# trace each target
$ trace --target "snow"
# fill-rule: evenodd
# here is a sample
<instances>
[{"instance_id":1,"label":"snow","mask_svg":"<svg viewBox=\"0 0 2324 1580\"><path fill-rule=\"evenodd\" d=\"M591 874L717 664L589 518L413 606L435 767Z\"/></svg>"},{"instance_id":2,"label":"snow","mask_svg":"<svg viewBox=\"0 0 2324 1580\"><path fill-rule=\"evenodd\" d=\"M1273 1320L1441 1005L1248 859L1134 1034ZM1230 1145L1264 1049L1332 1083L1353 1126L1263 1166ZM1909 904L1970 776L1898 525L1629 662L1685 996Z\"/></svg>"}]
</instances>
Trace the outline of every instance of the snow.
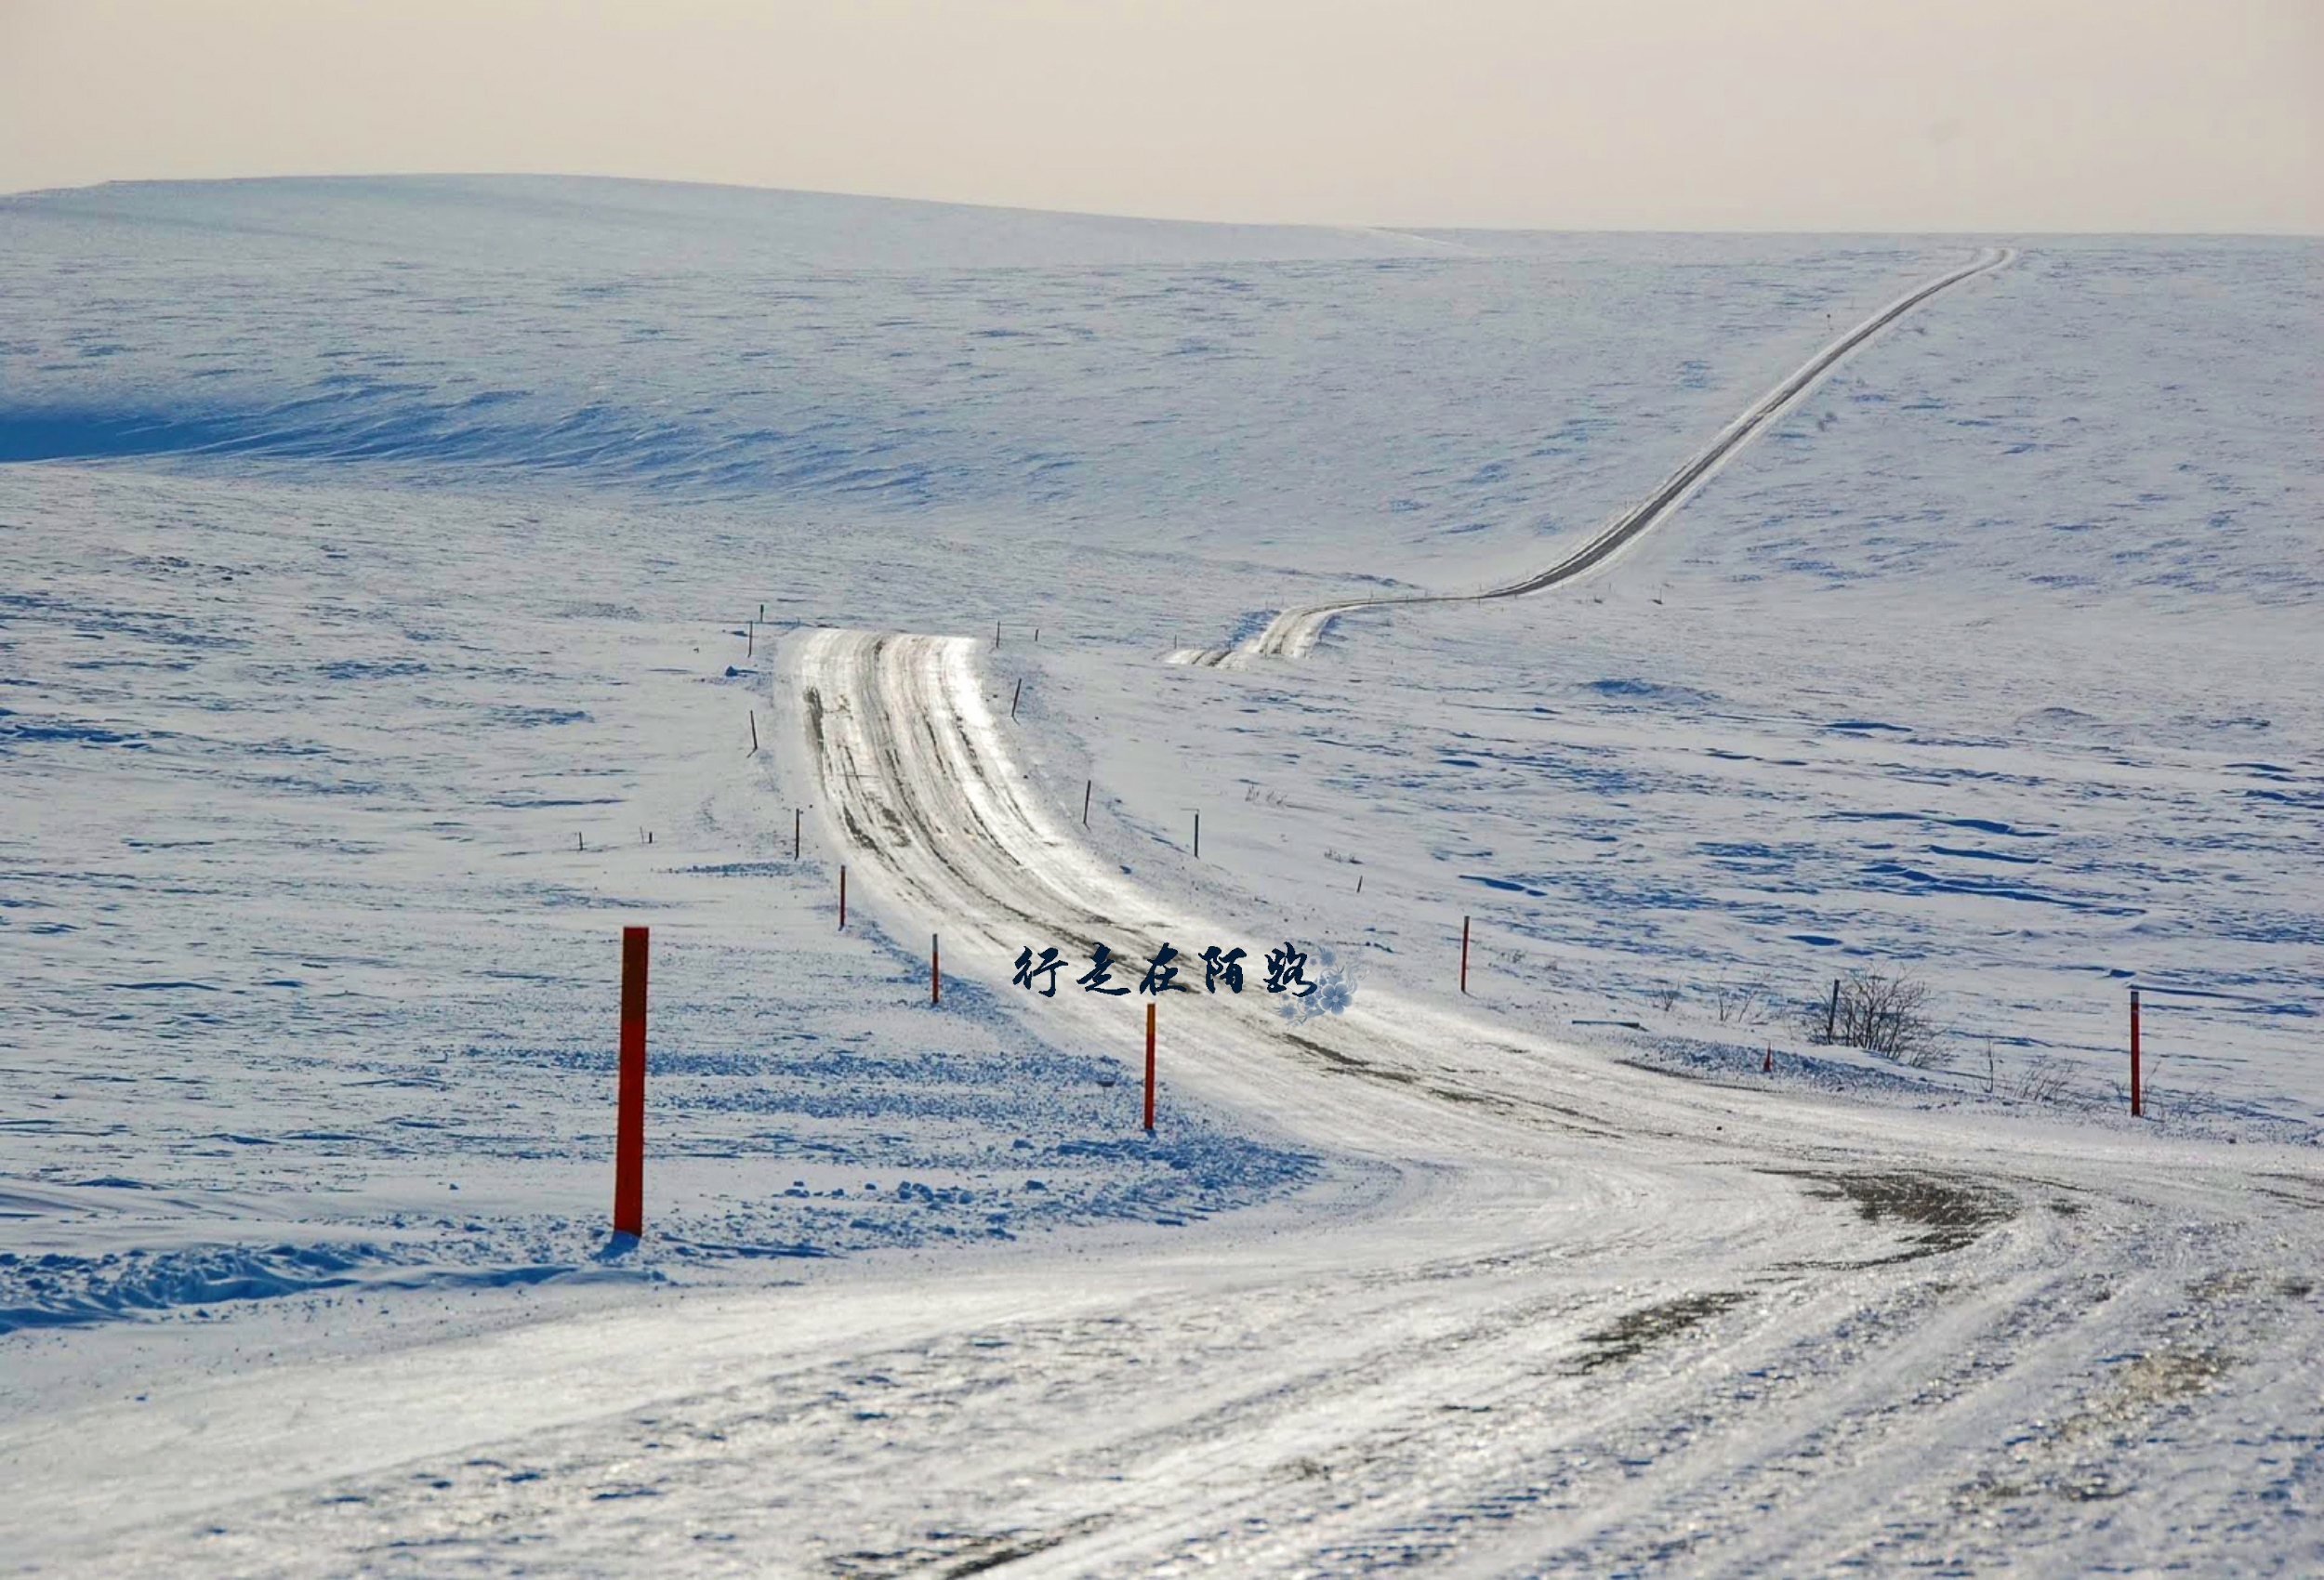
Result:
<instances>
[{"instance_id":1,"label":"snow","mask_svg":"<svg viewBox=\"0 0 2324 1580\"><path fill-rule=\"evenodd\" d=\"M14 1097L0 1125L0 1548L29 1573L1733 1573L1920 1567L2299 1573L2317 1564L2319 905L2318 249L2288 241L1992 238L2016 255L1872 339L1603 574L1533 599L1343 614L1306 657L1211 670L1163 655L1247 640L1289 606L1511 581L1552 563L1867 313L1974 257L1984 239L1425 235L1165 224L635 183L441 178L117 187L0 200L0 1061ZM1164 1003L1158 1135L1136 1127L1142 1006L1071 988L1092 941L1125 957L1291 939L1353 965L1353 1002L1291 1024L1261 991ZM647 1240L607 1252L616 939L654 926ZM1954 1068L1925 1073L1803 1044L1791 1008L1857 964L1928 981ZM2143 988L2157 1118L2121 1113L2123 988ZM1009 984L1027 944L1076 957L1054 1001ZM926 1003L927 934L944 935L944 1005ZM1476 934L1469 997L1452 985L1463 915Z\"/></svg>"}]
</instances>

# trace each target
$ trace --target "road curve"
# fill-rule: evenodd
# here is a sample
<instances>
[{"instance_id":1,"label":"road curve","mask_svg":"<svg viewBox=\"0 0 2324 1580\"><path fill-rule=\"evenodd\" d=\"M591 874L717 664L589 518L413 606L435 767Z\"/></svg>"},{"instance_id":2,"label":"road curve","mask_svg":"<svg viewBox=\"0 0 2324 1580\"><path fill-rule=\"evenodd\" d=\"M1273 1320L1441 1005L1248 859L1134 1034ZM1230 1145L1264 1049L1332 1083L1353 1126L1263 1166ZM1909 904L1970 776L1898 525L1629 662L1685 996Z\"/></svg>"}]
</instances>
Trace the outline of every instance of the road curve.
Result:
<instances>
[{"instance_id":1,"label":"road curve","mask_svg":"<svg viewBox=\"0 0 2324 1580\"><path fill-rule=\"evenodd\" d=\"M1076 1293L1076 1321L1019 1330L991 1367L947 1349L946 1388L965 1370L1010 1408L980 1415L981 1464L911 1506L837 1476L815 1542L835 1551L870 1527L984 1532L1011 1574L1356 1573L1412 1565L1464 1573L1814 1573L1895 1567L1916 1532L1961 1566L2073 1572L2150 1560L2157 1531L2207 1528L2215 1569L2319 1552L2314 1536L2263 1505L2267 1389L2324 1398L2324 1317L2305 1281L2271 1272L2324 1249L2324 1190L2310 1158L2280 1148L2156 1150L2146 1137L1852 1102L1775 1083L1748 1088L1671 1079L1465 1011L1367 988L1347 1013L1290 1024L1263 994L1170 995L1161 1006L1166 1103L1189 1094L1231 1107L1243 1124L1332 1160L1291 1217L1212 1225L1153 1280L1142 1251L1060 1271L1027 1250L1023 1287ZM932 927L1052 1042L1132 1052L1142 1002L1000 986L1021 948L1108 944L1125 962L1245 938L1101 861L1024 770L972 639L821 629L786 643L800 714L788 736L827 827L876 904ZM1558 564L1489 596L1521 596L1588 572L1633 541L1851 350L1933 295L2009 260L2004 250L1928 283L1867 320L1774 388L1648 497ZM2198 1488L2122 1442L2241 1442ZM926 1400L905 1400L890 1445L908 1466L944 1455ZM1358 600L1283 617L1254 648L1294 654ZM883 1352L883 1377L919 1363Z\"/></svg>"},{"instance_id":2,"label":"road curve","mask_svg":"<svg viewBox=\"0 0 2324 1580\"><path fill-rule=\"evenodd\" d=\"M1932 1532L1952 1561L1998 1568L2050 1542L2055 1572L2145 1559L2135 1533L2184 1516L2281 1540L2291 1528L2238 1507L2231 1478L2195 1494L2162 1476L2089 1498L2088 1431L2157 1433L2213 1388L2212 1437L2278 1373L2314 1391L2324 1321L2266 1267L2317 1249L2324 1185L2276 1148L2159 1155L2140 1138L1848 1102L1773 1084L1750 1090L1672 1079L1441 1006L1366 989L1348 1013L1289 1024L1263 994L1172 995L1161 1006L1166 1105L1191 1094L1234 1107L1240 1122L1334 1160L1286 1224L1211 1226L1153 1269L1150 1250L1055 1267L1030 1247L1017 1277L1030 1299L1072 1296L1075 1319L1016 1327L988 1364L956 1336L926 1394L884 1399L891 1465L934 1465L947 1450L944 1389L988 1390L971 1468L948 1462L940 1490L883 1491L838 1474L822 1489L812 1546L826 1551L911 1522L1000 1543L1009 1574L1365 1573L1393 1563L1466 1572L1819 1573L1893 1564L1898 1530ZM1132 1053L1144 1001L1001 986L1020 948L1105 942L1125 961L1238 939L1238 929L1146 891L1086 848L1021 766L971 639L821 629L786 644L819 813L875 903L928 928L1054 1043ZM886 1351L833 1361L891 1379L931 1371L924 1356Z\"/></svg>"},{"instance_id":3,"label":"road curve","mask_svg":"<svg viewBox=\"0 0 2324 1580\"><path fill-rule=\"evenodd\" d=\"M1542 591L1601 569L1623 549L1673 514L1722 466L1865 343L1934 296L1966 281L2008 265L2017 255L2013 247L1986 248L1974 261L1922 284L1885 306L1827 346L1761 397L1640 501L1629 507L1553 565L1514 582L1473 593L1391 595L1353 599L1282 611L1257 635L1238 648L1180 649L1166 656L1168 662L1214 667L1239 667L1259 657L1305 657L1334 617L1359 609L1515 598Z\"/></svg>"}]
</instances>

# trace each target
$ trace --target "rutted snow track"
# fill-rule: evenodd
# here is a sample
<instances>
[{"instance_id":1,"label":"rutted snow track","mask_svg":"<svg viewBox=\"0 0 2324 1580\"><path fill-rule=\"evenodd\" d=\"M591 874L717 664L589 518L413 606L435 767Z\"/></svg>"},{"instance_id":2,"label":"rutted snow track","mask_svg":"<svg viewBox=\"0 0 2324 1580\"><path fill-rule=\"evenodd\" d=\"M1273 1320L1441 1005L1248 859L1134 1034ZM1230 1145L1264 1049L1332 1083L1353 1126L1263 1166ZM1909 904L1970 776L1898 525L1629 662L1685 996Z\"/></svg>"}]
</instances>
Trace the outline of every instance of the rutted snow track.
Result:
<instances>
[{"instance_id":1,"label":"rutted snow track","mask_svg":"<svg viewBox=\"0 0 2324 1580\"><path fill-rule=\"evenodd\" d=\"M1010 1573L1356 1572L1420 1560L1455 1571L1803 1573L1907 1549L1983 1562L2040 1554L2063 1571L2160 1537L2190 1494L2059 1423L2101 1418L2135 1439L2221 1433L2232 1373L2264 1355L2315 1398L2317 1310L2279 1247L2317 1244L2317 1218L2212 1157L2159 1157L2143 1138L2075 1139L1674 1082L1421 1005L1368 993L1349 1014L1288 1027L1251 995L1169 1004L1166 1076L1370 1166L1287 1239L1217 1232L1099 1318L1027 1323L979 1383L1013 1402L898 1432L922 1454L979 1427L1008 1443L988 1467L908 1503L838 1477L817 1538L844 1573L950 1573L1007 1552ZM1017 768L967 639L822 630L795 648L813 766L833 825L883 902L936 921L977 960L1066 937L1142 959L1160 941L1227 931L1142 894L1071 839ZM1045 1032L1123 1047L1134 1036L1134 1007L1067 991L1037 1006ZM2250 1502L2249 1461L2205 1493L2248 1558L2293 1534ZM2119 1366L2137 1356L2146 1380L2128 1389Z\"/></svg>"},{"instance_id":2,"label":"rutted snow track","mask_svg":"<svg viewBox=\"0 0 2324 1580\"><path fill-rule=\"evenodd\" d=\"M1237 648L1182 649L1167 655L1167 662L1214 667L1242 667L1255 657L1305 657L1335 616L1360 609L1503 599L1529 595L1578 578L1608 565L1623 549L1670 517L1734 455L1866 342L1935 296L1970 279L2008 265L2016 256L2015 248L1986 248L1974 261L1921 285L1880 309L1822 349L1761 397L1644 498L1625 509L1555 564L1514 582L1472 593L1399 595L1353 599L1282 611L1257 635Z\"/></svg>"}]
</instances>

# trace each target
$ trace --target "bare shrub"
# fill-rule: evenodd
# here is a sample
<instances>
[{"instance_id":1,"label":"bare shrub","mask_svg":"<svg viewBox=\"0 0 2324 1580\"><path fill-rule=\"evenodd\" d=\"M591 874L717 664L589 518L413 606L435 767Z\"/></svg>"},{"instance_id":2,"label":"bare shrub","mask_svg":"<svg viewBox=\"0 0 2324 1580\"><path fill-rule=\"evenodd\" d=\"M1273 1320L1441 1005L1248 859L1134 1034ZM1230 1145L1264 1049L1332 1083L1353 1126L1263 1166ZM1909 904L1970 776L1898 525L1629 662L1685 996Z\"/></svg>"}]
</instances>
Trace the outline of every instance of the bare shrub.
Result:
<instances>
[{"instance_id":1,"label":"bare shrub","mask_svg":"<svg viewBox=\"0 0 2324 1580\"><path fill-rule=\"evenodd\" d=\"M1711 990L1711 1004L1719 1025L1749 1026L1765 1018L1764 994L1758 983L1730 985L1722 981Z\"/></svg>"},{"instance_id":2,"label":"bare shrub","mask_svg":"<svg viewBox=\"0 0 2324 1580\"><path fill-rule=\"evenodd\" d=\"M2053 1103L2063 1099L2071 1087L2071 1071L2065 1061L2053 1055L2043 1055L2030 1061L2019 1074L2014 1086L2016 1096L2023 1100L2043 1103Z\"/></svg>"},{"instance_id":3,"label":"bare shrub","mask_svg":"<svg viewBox=\"0 0 2324 1580\"><path fill-rule=\"evenodd\" d=\"M1859 1048L1918 1069L1946 1069L1952 1060L1925 1008L1930 993L1925 983L1906 976L1859 970L1835 983L1830 996L1807 1006L1802 1012L1803 1028L1811 1043Z\"/></svg>"},{"instance_id":4,"label":"bare shrub","mask_svg":"<svg viewBox=\"0 0 2324 1580\"><path fill-rule=\"evenodd\" d=\"M1676 985L1665 983L1656 988L1650 994L1650 999L1661 1012L1669 1013L1680 997L1681 991Z\"/></svg>"}]
</instances>

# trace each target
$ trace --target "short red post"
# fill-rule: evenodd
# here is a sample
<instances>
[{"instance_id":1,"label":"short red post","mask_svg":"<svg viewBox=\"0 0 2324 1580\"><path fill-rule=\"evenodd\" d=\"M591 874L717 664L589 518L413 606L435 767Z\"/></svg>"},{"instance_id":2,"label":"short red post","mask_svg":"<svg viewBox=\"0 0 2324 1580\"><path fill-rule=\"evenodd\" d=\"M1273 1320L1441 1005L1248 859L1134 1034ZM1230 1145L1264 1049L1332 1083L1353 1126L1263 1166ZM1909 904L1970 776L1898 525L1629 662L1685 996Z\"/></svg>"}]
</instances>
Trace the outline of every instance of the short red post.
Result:
<instances>
[{"instance_id":1,"label":"short red post","mask_svg":"<svg viewBox=\"0 0 2324 1580\"><path fill-rule=\"evenodd\" d=\"M1150 1001L1146 1007L1146 1027L1143 1127L1150 1135L1155 1129L1155 1003Z\"/></svg>"},{"instance_id":2,"label":"short red post","mask_svg":"<svg viewBox=\"0 0 2324 1580\"><path fill-rule=\"evenodd\" d=\"M623 940L617 1101L616 1165L613 1225L615 1233L642 1236L643 1116L646 1073L645 1049L649 928L643 927L625 927Z\"/></svg>"},{"instance_id":3,"label":"short red post","mask_svg":"<svg viewBox=\"0 0 2324 1580\"><path fill-rule=\"evenodd\" d=\"M1467 983L1470 941L1470 918L1464 915L1459 975L1459 990L1464 995L1467 992Z\"/></svg>"},{"instance_id":4,"label":"short red post","mask_svg":"<svg viewBox=\"0 0 2324 1580\"><path fill-rule=\"evenodd\" d=\"M931 1007L939 1006L941 1002L940 951L938 935L931 933Z\"/></svg>"},{"instance_id":5,"label":"short red post","mask_svg":"<svg viewBox=\"0 0 2324 1580\"><path fill-rule=\"evenodd\" d=\"M1772 1073L1773 1064L1772 1043L1766 1047L1763 1067L1763 1073Z\"/></svg>"},{"instance_id":6,"label":"short red post","mask_svg":"<svg viewBox=\"0 0 2324 1580\"><path fill-rule=\"evenodd\" d=\"M2130 1095L2131 1112L2133 1117L2143 1117L2140 1019L2140 992L2134 988L2131 990L2130 1022Z\"/></svg>"},{"instance_id":7,"label":"short red post","mask_svg":"<svg viewBox=\"0 0 2324 1580\"><path fill-rule=\"evenodd\" d=\"M843 863L839 870L838 899L838 928L844 930L846 916L847 868Z\"/></svg>"}]
</instances>

